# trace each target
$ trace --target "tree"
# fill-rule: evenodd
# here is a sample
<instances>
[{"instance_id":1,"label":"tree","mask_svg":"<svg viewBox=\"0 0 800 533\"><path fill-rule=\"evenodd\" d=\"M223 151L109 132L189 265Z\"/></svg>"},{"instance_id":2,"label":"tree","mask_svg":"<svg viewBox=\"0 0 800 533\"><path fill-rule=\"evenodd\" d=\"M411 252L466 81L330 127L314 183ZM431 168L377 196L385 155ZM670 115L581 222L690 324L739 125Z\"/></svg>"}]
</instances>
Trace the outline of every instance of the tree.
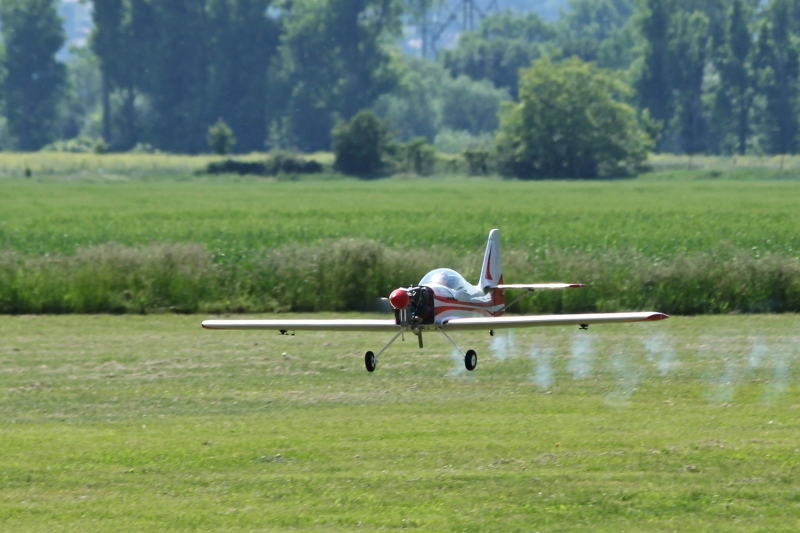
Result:
<instances>
[{"instance_id":1,"label":"tree","mask_svg":"<svg viewBox=\"0 0 800 533\"><path fill-rule=\"evenodd\" d=\"M61 105L62 120L61 133L62 139L70 139L83 135L93 138L99 137L100 133L95 124L94 115L102 100L101 77L97 59L87 47L74 50L74 55L66 62L67 78L65 93Z\"/></svg>"},{"instance_id":2,"label":"tree","mask_svg":"<svg viewBox=\"0 0 800 533\"><path fill-rule=\"evenodd\" d=\"M800 46L791 30L792 18L792 9L791 0L773 0L769 5L759 29L756 57L759 87L766 100L766 116L764 122L768 151L782 154L795 152L797 148L797 138L799 127L797 114L799 89L798 84L798 74L800 70Z\"/></svg>"},{"instance_id":3,"label":"tree","mask_svg":"<svg viewBox=\"0 0 800 533\"><path fill-rule=\"evenodd\" d=\"M102 87L102 135L107 145L117 149L128 149L133 147L138 140L137 114L135 106L136 94L148 90L147 79L151 69L161 57L155 54L155 45L158 28L154 14L153 2L146 0L94 0L92 14L94 26L89 43L100 64ZM112 95L118 91L122 99L122 111L121 116L112 109Z\"/></svg>"},{"instance_id":4,"label":"tree","mask_svg":"<svg viewBox=\"0 0 800 533\"><path fill-rule=\"evenodd\" d=\"M443 65L448 69L453 77L463 74L476 80L489 79L497 88L507 88L512 95L516 97L518 81L518 69L529 65L544 52L548 41L552 41L556 34L552 27L534 13L530 13L523 17L516 16L509 12L485 17L476 31L463 33L459 38L458 46L452 50L445 50L442 56Z\"/></svg>"},{"instance_id":5,"label":"tree","mask_svg":"<svg viewBox=\"0 0 800 533\"><path fill-rule=\"evenodd\" d=\"M122 23L125 14L122 0L94 0L92 14L94 27L91 37L91 46L100 63L101 73L102 108L102 135L105 143L111 145L111 123L110 96L112 89L112 81L120 76L127 69L122 57L124 49Z\"/></svg>"},{"instance_id":6,"label":"tree","mask_svg":"<svg viewBox=\"0 0 800 533\"><path fill-rule=\"evenodd\" d=\"M642 70L637 86L640 107L648 109L651 117L655 120L665 124L673 117L671 73L669 71L669 47L670 11L673 6L671 0L645 0L643 12L640 21L640 29L645 41L645 46Z\"/></svg>"},{"instance_id":7,"label":"tree","mask_svg":"<svg viewBox=\"0 0 800 533\"><path fill-rule=\"evenodd\" d=\"M56 61L55 55L65 41L65 35L53 0L4 0L0 5L0 22L5 51L2 61L4 75L0 84L4 111L10 132L16 137L17 148L25 151L38 149L53 140L57 131L58 105L66 78L66 70L63 64Z\"/></svg>"},{"instance_id":8,"label":"tree","mask_svg":"<svg viewBox=\"0 0 800 533\"><path fill-rule=\"evenodd\" d=\"M709 44L711 35L720 27L720 10L717 1L701 2L695 0L646 0L645 8L640 18L640 28L645 41L644 55L637 87L640 106L649 111L651 117L665 126L658 144L660 149L680 150L689 153L696 153L707 149L707 128L706 124L703 81L709 61Z\"/></svg>"},{"instance_id":9,"label":"tree","mask_svg":"<svg viewBox=\"0 0 800 533\"><path fill-rule=\"evenodd\" d=\"M621 68L627 68L631 59L631 50L627 50L615 57L608 54L604 48L610 45L616 47L617 42L629 40L632 27L629 22L636 6L633 0L570 0L569 5L570 9L555 23L557 34L557 41L565 56L576 55L586 61L597 61L602 67L604 62L610 62Z\"/></svg>"},{"instance_id":10,"label":"tree","mask_svg":"<svg viewBox=\"0 0 800 533\"><path fill-rule=\"evenodd\" d=\"M373 110L382 118L388 121L391 125L393 137L401 141L407 141L421 136L432 142L441 128L442 89L450 79L449 74L437 63L418 58L406 58L401 67L398 84L392 91L379 97L373 106Z\"/></svg>"},{"instance_id":11,"label":"tree","mask_svg":"<svg viewBox=\"0 0 800 533\"><path fill-rule=\"evenodd\" d=\"M265 15L271 0L210 0L208 11L210 30L208 87L205 98L208 106L231 126L239 138L238 150L246 152L263 149L267 131L267 71L278 44L279 29L276 21Z\"/></svg>"},{"instance_id":12,"label":"tree","mask_svg":"<svg viewBox=\"0 0 800 533\"><path fill-rule=\"evenodd\" d=\"M335 169L347 174L367 177L376 175L383 169L383 159L389 150L390 138L387 124L379 120L374 113L368 110L362 110L354 116L348 124L342 124L333 130L333 141L335 157Z\"/></svg>"},{"instance_id":13,"label":"tree","mask_svg":"<svg viewBox=\"0 0 800 533\"><path fill-rule=\"evenodd\" d=\"M193 0L159 0L153 2L154 18L156 22L156 32L147 82L154 112L153 135L154 145L164 150L174 152L203 152L206 145L206 125L214 119L214 115L208 116L213 110L204 105L209 74L207 55L208 51L207 36L207 16L204 4Z\"/></svg>"},{"instance_id":14,"label":"tree","mask_svg":"<svg viewBox=\"0 0 800 533\"><path fill-rule=\"evenodd\" d=\"M743 0L733 0L730 11L729 19L723 42L718 53L717 63L720 76L720 90L723 94L719 96L725 98L731 109L737 140L737 153L745 154L747 147L747 142L750 129L749 116L755 95L754 85L752 33L750 26L750 10L748 4Z\"/></svg>"},{"instance_id":15,"label":"tree","mask_svg":"<svg viewBox=\"0 0 800 533\"><path fill-rule=\"evenodd\" d=\"M448 80L443 92L442 119L442 125L450 129L467 131L474 135L495 131L499 125L498 114L502 102L509 99L508 91L496 89L488 80L475 81L465 76L460 76L454 80Z\"/></svg>"},{"instance_id":16,"label":"tree","mask_svg":"<svg viewBox=\"0 0 800 533\"><path fill-rule=\"evenodd\" d=\"M498 125L497 115L502 102L510 99L506 89L496 89L489 80L475 80L463 75L454 80L440 64L417 58L405 58L402 64L399 83L394 90L378 98L372 109L380 116L390 122L394 139L406 141L422 136L431 142L443 128L465 132L475 135L494 132Z\"/></svg>"},{"instance_id":17,"label":"tree","mask_svg":"<svg viewBox=\"0 0 800 533\"><path fill-rule=\"evenodd\" d=\"M236 143L236 139L234 136L232 131L221 117L219 118L215 124L209 127L208 132L207 141L210 148L218 155L224 155L230 152L232 148Z\"/></svg>"},{"instance_id":18,"label":"tree","mask_svg":"<svg viewBox=\"0 0 800 533\"><path fill-rule=\"evenodd\" d=\"M262 150L267 134L267 72L278 45L279 23L268 15L269 0L96 0L94 12L95 26L91 41L92 47L100 60L104 83L104 137L114 139L109 144L118 149L129 149L140 138L163 150L178 152L203 152L206 146L205 128L219 116L235 129L239 138L238 150Z\"/></svg>"},{"instance_id":19,"label":"tree","mask_svg":"<svg viewBox=\"0 0 800 533\"><path fill-rule=\"evenodd\" d=\"M699 11L688 12L680 11L673 16L671 35L668 48L670 69L676 98L679 123L678 127L684 151L689 154L701 152L705 149L706 131L702 98L704 70L706 66L709 19Z\"/></svg>"},{"instance_id":20,"label":"tree","mask_svg":"<svg viewBox=\"0 0 800 533\"><path fill-rule=\"evenodd\" d=\"M282 67L279 77L287 88L288 98L286 118L286 131L291 143L304 150L329 149L331 125L338 119L350 120L360 109L369 108L379 96L390 91L397 82L398 74L385 43L387 37L400 35L400 3L395 0L296 0L286 18L285 29L281 44Z\"/></svg>"},{"instance_id":21,"label":"tree","mask_svg":"<svg viewBox=\"0 0 800 533\"><path fill-rule=\"evenodd\" d=\"M639 128L634 108L619 99L631 97L631 88L616 79L613 73L574 57L560 63L553 63L547 57L536 60L531 67L520 71L519 104L507 108L501 118L501 126L496 143L501 172L523 178L592 178L615 175L627 172L644 161L651 144L650 137Z\"/></svg>"}]
</instances>

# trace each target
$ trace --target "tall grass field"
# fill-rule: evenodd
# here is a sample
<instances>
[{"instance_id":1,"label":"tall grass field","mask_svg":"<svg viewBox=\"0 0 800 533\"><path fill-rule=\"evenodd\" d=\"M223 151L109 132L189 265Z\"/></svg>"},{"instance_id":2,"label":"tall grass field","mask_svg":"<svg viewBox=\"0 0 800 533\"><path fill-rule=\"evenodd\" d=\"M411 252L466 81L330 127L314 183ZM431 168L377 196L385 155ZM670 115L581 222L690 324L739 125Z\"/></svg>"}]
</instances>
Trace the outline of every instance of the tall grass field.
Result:
<instances>
[{"instance_id":1,"label":"tall grass field","mask_svg":"<svg viewBox=\"0 0 800 533\"><path fill-rule=\"evenodd\" d=\"M800 180L787 178L800 168L794 158L788 158L782 179L766 179L757 172L774 170L778 160L742 160L653 158L654 172L638 179L596 182L518 182L493 178L437 177L431 178L397 177L366 182L334 175L303 179L197 175L196 170L214 159L209 156L56 154L0 155L0 233L0 313L134 312L274 312L366 309L397 286L414 284L430 269L450 265L475 281L489 228L501 229L506 282L562 281L587 283L586 290L533 295L516 309L525 312L610 311L626 309L657 309L668 313L771 312L800 311ZM752 180L725 179L734 169L752 172ZM18 173L23 168L53 168L49 174L37 169L29 179ZM329 154L313 156L329 163Z\"/></svg>"},{"instance_id":2,"label":"tall grass field","mask_svg":"<svg viewBox=\"0 0 800 533\"><path fill-rule=\"evenodd\" d=\"M675 317L660 323L525 330L494 336L470 332L456 336L459 343L478 350L478 368L468 373L443 335L428 335L424 351L411 342L394 344L371 375L363 367L363 352L387 341L379 334L227 332L201 330L199 316L129 315L0 317L0 530L9 532L268 531L533 531L794 532L800 527L798 392L800 325L797 315Z\"/></svg>"}]
</instances>

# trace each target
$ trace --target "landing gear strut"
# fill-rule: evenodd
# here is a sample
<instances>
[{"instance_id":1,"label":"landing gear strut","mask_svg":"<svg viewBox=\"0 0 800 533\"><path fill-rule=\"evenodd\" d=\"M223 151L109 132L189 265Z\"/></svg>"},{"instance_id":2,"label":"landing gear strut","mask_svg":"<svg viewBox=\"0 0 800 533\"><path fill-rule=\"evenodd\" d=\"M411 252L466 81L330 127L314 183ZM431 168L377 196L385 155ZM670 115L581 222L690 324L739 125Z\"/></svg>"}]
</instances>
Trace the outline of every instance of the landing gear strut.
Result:
<instances>
[{"instance_id":1,"label":"landing gear strut","mask_svg":"<svg viewBox=\"0 0 800 533\"><path fill-rule=\"evenodd\" d=\"M368 372L374 372L376 368L378 358L397 338L403 334L403 329L401 328L380 351L376 355L371 351L367 351L365 354L365 366Z\"/></svg>"},{"instance_id":2,"label":"landing gear strut","mask_svg":"<svg viewBox=\"0 0 800 533\"><path fill-rule=\"evenodd\" d=\"M454 341L446 334L444 330L440 328L439 330L464 357L464 361L465 367L469 372L475 369L477 365L477 355L475 351L471 349L466 352L466 353L462 351Z\"/></svg>"},{"instance_id":3,"label":"landing gear strut","mask_svg":"<svg viewBox=\"0 0 800 533\"><path fill-rule=\"evenodd\" d=\"M403 335L404 330L401 326L399 330L377 354L371 351L367 351L364 358L366 370L371 373L376 370L378 358L399 336ZM477 355L475 351L471 349L463 352L441 327L439 330L463 356L465 368L469 371L473 371L477 365ZM419 347L423 348L422 332L422 328L411 331L418 336Z\"/></svg>"}]
</instances>

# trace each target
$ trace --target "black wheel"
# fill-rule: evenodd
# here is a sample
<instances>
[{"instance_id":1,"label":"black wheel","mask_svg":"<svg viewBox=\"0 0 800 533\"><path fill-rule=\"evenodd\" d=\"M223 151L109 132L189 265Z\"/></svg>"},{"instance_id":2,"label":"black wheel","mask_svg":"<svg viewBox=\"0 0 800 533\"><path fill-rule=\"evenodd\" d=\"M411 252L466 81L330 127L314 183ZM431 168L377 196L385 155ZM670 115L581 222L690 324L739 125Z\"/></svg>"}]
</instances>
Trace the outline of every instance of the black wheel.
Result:
<instances>
[{"instance_id":1,"label":"black wheel","mask_svg":"<svg viewBox=\"0 0 800 533\"><path fill-rule=\"evenodd\" d=\"M468 371L471 371L475 369L477 364L477 355L475 351L470 349L466 353L464 360L465 366Z\"/></svg>"},{"instance_id":2,"label":"black wheel","mask_svg":"<svg viewBox=\"0 0 800 533\"><path fill-rule=\"evenodd\" d=\"M372 372L376 369L377 359L372 351L367 351L365 355L365 365L368 372Z\"/></svg>"}]
</instances>

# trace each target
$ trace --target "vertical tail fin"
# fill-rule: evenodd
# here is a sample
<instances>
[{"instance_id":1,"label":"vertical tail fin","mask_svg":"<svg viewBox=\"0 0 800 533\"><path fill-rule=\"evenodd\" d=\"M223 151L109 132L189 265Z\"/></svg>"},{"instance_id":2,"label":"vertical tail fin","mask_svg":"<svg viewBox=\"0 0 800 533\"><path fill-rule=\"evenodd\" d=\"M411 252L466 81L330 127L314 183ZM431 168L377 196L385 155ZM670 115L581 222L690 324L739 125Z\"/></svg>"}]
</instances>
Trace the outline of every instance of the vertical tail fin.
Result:
<instances>
[{"instance_id":1,"label":"vertical tail fin","mask_svg":"<svg viewBox=\"0 0 800 533\"><path fill-rule=\"evenodd\" d=\"M479 287L484 290L489 288L493 288L502 283L502 267L500 251L499 229L491 229L489 236L479 282Z\"/></svg>"}]
</instances>

